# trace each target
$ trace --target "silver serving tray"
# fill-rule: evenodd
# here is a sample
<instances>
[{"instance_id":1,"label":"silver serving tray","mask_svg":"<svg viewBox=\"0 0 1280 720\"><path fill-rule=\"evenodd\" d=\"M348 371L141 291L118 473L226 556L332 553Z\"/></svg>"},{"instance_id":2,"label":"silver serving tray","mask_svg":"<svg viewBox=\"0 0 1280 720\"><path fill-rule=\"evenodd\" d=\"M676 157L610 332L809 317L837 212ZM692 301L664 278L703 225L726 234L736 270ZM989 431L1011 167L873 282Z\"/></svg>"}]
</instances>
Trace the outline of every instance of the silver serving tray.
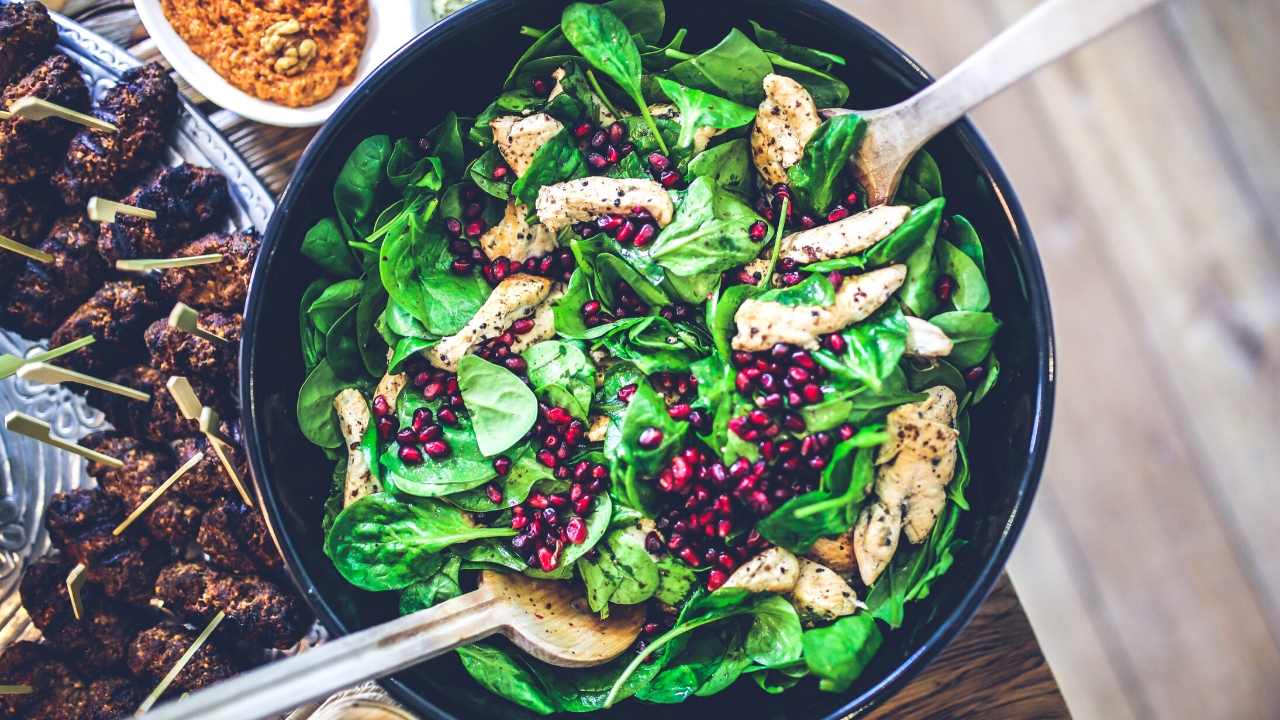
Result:
<instances>
[{"instance_id":1,"label":"silver serving tray","mask_svg":"<svg viewBox=\"0 0 1280 720\"><path fill-rule=\"evenodd\" d=\"M0 649L20 639L33 639L39 635L21 606L17 590L23 566L49 552L50 543L43 526L45 501L54 493L93 484L80 458L14 434L0 431ZM264 230L275 205L274 198L232 146L197 108L183 98L164 161L168 166L184 161L219 169L227 178L232 200L226 230L253 226ZM0 415L17 409L50 423L56 436L75 439L108 426L102 415L81 397L57 386L36 386L11 377L0 382ZM122 49L65 17L51 13L59 29L58 49L79 63L96 102L126 69L143 64ZM48 341L33 342L10 332L0 331L0 352L27 356L45 347Z\"/></svg>"}]
</instances>

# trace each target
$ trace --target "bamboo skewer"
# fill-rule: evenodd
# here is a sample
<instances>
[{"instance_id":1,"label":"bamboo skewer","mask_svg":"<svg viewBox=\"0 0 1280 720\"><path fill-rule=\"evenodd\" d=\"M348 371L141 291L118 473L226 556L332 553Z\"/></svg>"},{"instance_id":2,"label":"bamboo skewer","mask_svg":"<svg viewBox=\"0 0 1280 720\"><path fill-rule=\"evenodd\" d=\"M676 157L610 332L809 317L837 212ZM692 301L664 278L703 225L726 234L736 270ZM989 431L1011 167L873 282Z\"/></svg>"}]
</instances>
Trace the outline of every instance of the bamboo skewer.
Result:
<instances>
[{"instance_id":1,"label":"bamboo skewer","mask_svg":"<svg viewBox=\"0 0 1280 720\"><path fill-rule=\"evenodd\" d=\"M130 272L149 272L153 270L158 270L215 264L222 261L224 256L218 252L208 254L171 258L116 260L116 268L121 271Z\"/></svg>"},{"instance_id":2,"label":"bamboo skewer","mask_svg":"<svg viewBox=\"0 0 1280 720\"><path fill-rule=\"evenodd\" d=\"M222 434L218 428L220 422L220 418L217 412L208 406L202 407L197 419L201 432L217 440L222 444L228 446L234 446L234 440Z\"/></svg>"},{"instance_id":3,"label":"bamboo skewer","mask_svg":"<svg viewBox=\"0 0 1280 720\"><path fill-rule=\"evenodd\" d=\"M121 460L81 446L73 442L52 436L50 425L18 411L11 411L5 417L5 429L20 434L62 450L73 453L94 462L106 465L114 469L122 468L124 464Z\"/></svg>"},{"instance_id":4,"label":"bamboo skewer","mask_svg":"<svg viewBox=\"0 0 1280 720\"><path fill-rule=\"evenodd\" d=\"M220 610L196 638L191 645L162 679L159 684L143 702L135 713L135 717L141 717L152 708L194 656L205 643L225 617L225 613Z\"/></svg>"},{"instance_id":5,"label":"bamboo skewer","mask_svg":"<svg viewBox=\"0 0 1280 720\"><path fill-rule=\"evenodd\" d=\"M184 331L211 342L226 344L230 342L226 339L214 333L198 328L198 322L199 316L197 311L184 303L179 302L175 305L168 318L168 324L173 328Z\"/></svg>"},{"instance_id":6,"label":"bamboo skewer","mask_svg":"<svg viewBox=\"0 0 1280 720\"><path fill-rule=\"evenodd\" d=\"M70 572L65 580L74 617L78 621L82 619L84 614L83 604L81 598L81 590L87 579L87 567L82 563L76 565Z\"/></svg>"},{"instance_id":7,"label":"bamboo skewer","mask_svg":"<svg viewBox=\"0 0 1280 720\"><path fill-rule=\"evenodd\" d=\"M97 378L93 376L41 362L30 362L21 367L17 373L20 378L29 382L49 385L69 382L83 385L125 397L134 400L145 402L151 399L149 394L129 387Z\"/></svg>"},{"instance_id":8,"label":"bamboo skewer","mask_svg":"<svg viewBox=\"0 0 1280 720\"><path fill-rule=\"evenodd\" d=\"M0 695L24 695L31 694L35 691L32 686L25 684L6 684L0 686Z\"/></svg>"},{"instance_id":9,"label":"bamboo skewer","mask_svg":"<svg viewBox=\"0 0 1280 720\"><path fill-rule=\"evenodd\" d=\"M204 452L197 452L180 467L133 510L112 532L113 536L118 536L126 530L129 526L143 515L179 479L204 458Z\"/></svg>"},{"instance_id":10,"label":"bamboo skewer","mask_svg":"<svg viewBox=\"0 0 1280 720\"><path fill-rule=\"evenodd\" d=\"M138 207L100 197L94 196L88 200L87 213L90 220L102 223L114 223L117 219L117 215L121 214L136 217L147 220L155 220L158 216L154 210Z\"/></svg>"},{"instance_id":11,"label":"bamboo skewer","mask_svg":"<svg viewBox=\"0 0 1280 720\"><path fill-rule=\"evenodd\" d=\"M188 379L182 376L172 376L166 382L166 387L178 406L183 417L189 420L198 420L202 408L202 404L196 395Z\"/></svg>"},{"instance_id":12,"label":"bamboo skewer","mask_svg":"<svg viewBox=\"0 0 1280 720\"><path fill-rule=\"evenodd\" d=\"M11 103L7 111L0 111L0 120L6 120L16 116L30 120L38 120L55 117L103 132L116 133L119 129L113 124L93 116L75 111L44 99L31 96L26 96Z\"/></svg>"},{"instance_id":13,"label":"bamboo skewer","mask_svg":"<svg viewBox=\"0 0 1280 720\"><path fill-rule=\"evenodd\" d=\"M23 358L10 354L0 354L0 379L6 378L18 371L22 366L34 362L43 362L55 359L91 344L96 340L93 336L84 336L64 345L37 354L29 358Z\"/></svg>"},{"instance_id":14,"label":"bamboo skewer","mask_svg":"<svg viewBox=\"0 0 1280 720\"><path fill-rule=\"evenodd\" d=\"M54 259L52 255L11 239L3 235L0 235L0 248L10 251L41 263L47 264L53 262Z\"/></svg>"},{"instance_id":15,"label":"bamboo skewer","mask_svg":"<svg viewBox=\"0 0 1280 720\"><path fill-rule=\"evenodd\" d=\"M209 407L202 407L199 417L200 430L205 433L209 444L218 458L223 469L233 482L246 507L254 507L253 501L247 491L242 478L226 453L226 448L235 446L233 441L220 433L217 429L219 419L217 413Z\"/></svg>"}]
</instances>

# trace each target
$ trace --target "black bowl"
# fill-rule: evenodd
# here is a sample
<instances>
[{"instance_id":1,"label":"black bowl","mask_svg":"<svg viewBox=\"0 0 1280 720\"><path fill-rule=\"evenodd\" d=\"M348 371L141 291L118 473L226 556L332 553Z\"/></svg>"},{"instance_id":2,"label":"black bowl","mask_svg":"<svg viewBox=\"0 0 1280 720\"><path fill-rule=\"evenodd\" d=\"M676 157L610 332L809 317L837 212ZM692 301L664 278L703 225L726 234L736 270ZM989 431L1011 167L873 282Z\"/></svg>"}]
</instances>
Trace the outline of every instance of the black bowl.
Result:
<instances>
[{"instance_id":1,"label":"black bowl","mask_svg":"<svg viewBox=\"0 0 1280 720\"><path fill-rule=\"evenodd\" d=\"M241 362L242 395L248 448L258 489L293 578L327 629L336 636L392 618L396 612L393 594L366 594L345 583L322 552L321 507L330 486L330 470L321 453L300 437L293 410L303 376L297 326L299 297L318 270L298 253L305 230L332 209L330 188L349 151L367 135L417 136L436 124L450 108L474 114L488 103L527 42L517 34L521 24L544 27L554 24L567 0L484 0L444 20L394 55L349 96L307 148L267 230L251 286ZM963 628L997 580L1029 509L1045 456L1053 397L1053 337L1045 281L1026 221L1004 174L974 128L967 121L957 124L929 145L942 170L950 210L970 217L985 240L993 309L1004 322L996 347L1003 369L998 387L974 413L969 451L974 475L969 495L974 510L964 514L959 534L967 541L956 562L927 600L909 607L905 626L889 635L876 659L847 693L827 694L810 681L780 696L767 696L748 680L717 696L661 709L664 717L691 718L740 712L756 718L836 718L873 708L912 677ZM668 0L668 28L690 27L689 48L710 47L734 24L754 19L799 43L845 54L850 61L842 74L853 90L852 107L881 107L900 101L931 81L928 75L897 47L854 18L822 0ZM415 711L436 718L505 718L525 712L482 691L446 656L384 681L391 694ZM630 701L608 713L612 717L644 717L656 711Z\"/></svg>"}]
</instances>

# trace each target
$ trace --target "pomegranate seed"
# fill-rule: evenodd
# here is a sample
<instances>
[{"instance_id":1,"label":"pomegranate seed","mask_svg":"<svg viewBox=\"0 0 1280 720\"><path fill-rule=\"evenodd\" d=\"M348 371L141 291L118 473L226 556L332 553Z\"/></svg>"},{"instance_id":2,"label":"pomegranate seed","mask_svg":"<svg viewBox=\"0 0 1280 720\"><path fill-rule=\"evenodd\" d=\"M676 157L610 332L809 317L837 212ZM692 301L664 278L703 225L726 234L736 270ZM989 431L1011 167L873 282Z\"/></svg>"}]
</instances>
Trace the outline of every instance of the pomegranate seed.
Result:
<instances>
[{"instance_id":1,"label":"pomegranate seed","mask_svg":"<svg viewBox=\"0 0 1280 720\"><path fill-rule=\"evenodd\" d=\"M842 205L839 205L828 213L827 218L828 222L834 223L844 219L850 216L850 210Z\"/></svg>"},{"instance_id":2,"label":"pomegranate seed","mask_svg":"<svg viewBox=\"0 0 1280 720\"><path fill-rule=\"evenodd\" d=\"M544 449L537 453L536 458L540 464L550 468L555 468L557 464L557 458L553 452Z\"/></svg>"},{"instance_id":3,"label":"pomegranate seed","mask_svg":"<svg viewBox=\"0 0 1280 720\"><path fill-rule=\"evenodd\" d=\"M609 139L608 133L603 130L599 130L592 135L589 142L591 147L597 149L601 149L608 143Z\"/></svg>"},{"instance_id":4,"label":"pomegranate seed","mask_svg":"<svg viewBox=\"0 0 1280 720\"><path fill-rule=\"evenodd\" d=\"M441 408L437 414L438 421L442 424L450 426L456 426L458 422L457 416L454 410L450 408Z\"/></svg>"},{"instance_id":5,"label":"pomegranate seed","mask_svg":"<svg viewBox=\"0 0 1280 720\"><path fill-rule=\"evenodd\" d=\"M955 281L951 276L943 275L938 280L935 285L935 294L940 301L947 302L951 297L955 288Z\"/></svg>"},{"instance_id":6,"label":"pomegranate seed","mask_svg":"<svg viewBox=\"0 0 1280 720\"><path fill-rule=\"evenodd\" d=\"M806 230L811 229L817 226L817 222L815 218L808 214L802 215L799 221L801 228Z\"/></svg>"},{"instance_id":7,"label":"pomegranate seed","mask_svg":"<svg viewBox=\"0 0 1280 720\"><path fill-rule=\"evenodd\" d=\"M809 383L802 387L801 393L806 403L811 404L816 404L822 402L824 395L822 390L817 384Z\"/></svg>"},{"instance_id":8,"label":"pomegranate seed","mask_svg":"<svg viewBox=\"0 0 1280 720\"><path fill-rule=\"evenodd\" d=\"M636 384L631 384L624 386L618 390L617 395L620 402L629 403L637 391L638 387Z\"/></svg>"},{"instance_id":9,"label":"pomegranate seed","mask_svg":"<svg viewBox=\"0 0 1280 720\"><path fill-rule=\"evenodd\" d=\"M587 161L592 170L594 170L598 172L606 169L609 164L605 156L597 152L593 152L587 155Z\"/></svg>"},{"instance_id":10,"label":"pomegranate seed","mask_svg":"<svg viewBox=\"0 0 1280 720\"><path fill-rule=\"evenodd\" d=\"M397 454L401 460L407 464L412 465L423 463L423 457L422 453L418 448L411 446L401 446Z\"/></svg>"},{"instance_id":11,"label":"pomegranate seed","mask_svg":"<svg viewBox=\"0 0 1280 720\"><path fill-rule=\"evenodd\" d=\"M504 360L503 365L509 370L515 373L524 372L527 368L527 363L521 356L512 355Z\"/></svg>"},{"instance_id":12,"label":"pomegranate seed","mask_svg":"<svg viewBox=\"0 0 1280 720\"><path fill-rule=\"evenodd\" d=\"M569 423L573 420L572 416L565 408L556 406L549 408L546 412L547 420L553 424L558 425L565 425Z\"/></svg>"},{"instance_id":13,"label":"pomegranate seed","mask_svg":"<svg viewBox=\"0 0 1280 720\"><path fill-rule=\"evenodd\" d=\"M505 165L499 165L494 167L491 173L491 177L496 180L503 180L510 172L510 168Z\"/></svg>"},{"instance_id":14,"label":"pomegranate seed","mask_svg":"<svg viewBox=\"0 0 1280 720\"><path fill-rule=\"evenodd\" d=\"M448 456L451 450L450 446L444 441L434 441L423 444L423 449L432 459L440 459Z\"/></svg>"},{"instance_id":15,"label":"pomegranate seed","mask_svg":"<svg viewBox=\"0 0 1280 720\"><path fill-rule=\"evenodd\" d=\"M403 428L396 435L396 442L402 445L410 445L415 443L417 439L417 433L411 428Z\"/></svg>"},{"instance_id":16,"label":"pomegranate seed","mask_svg":"<svg viewBox=\"0 0 1280 720\"><path fill-rule=\"evenodd\" d=\"M808 464L811 469L821 471L827 466L827 459L821 456L816 456L809 459Z\"/></svg>"},{"instance_id":17,"label":"pomegranate seed","mask_svg":"<svg viewBox=\"0 0 1280 720\"><path fill-rule=\"evenodd\" d=\"M586 495L573 502L573 506L574 512L580 515L587 513L593 503L594 498L590 495Z\"/></svg>"},{"instance_id":18,"label":"pomegranate seed","mask_svg":"<svg viewBox=\"0 0 1280 720\"><path fill-rule=\"evenodd\" d=\"M790 368L789 367L787 375L795 384L802 384L808 382L810 379L810 372L802 367L794 366Z\"/></svg>"},{"instance_id":19,"label":"pomegranate seed","mask_svg":"<svg viewBox=\"0 0 1280 720\"><path fill-rule=\"evenodd\" d=\"M781 283L785 286L793 286L798 284L803 280L801 273L797 272L789 272L781 275L780 278Z\"/></svg>"},{"instance_id":20,"label":"pomegranate seed","mask_svg":"<svg viewBox=\"0 0 1280 720\"><path fill-rule=\"evenodd\" d=\"M669 189L675 187L682 179L680 174L672 170L666 170L661 173L659 177L659 181L664 187Z\"/></svg>"},{"instance_id":21,"label":"pomegranate seed","mask_svg":"<svg viewBox=\"0 0 1280 720\"><path fill-rule=\"evenodd\" d=\"M856 431L853 425L848 423L844 423L838 429L838 434L842 441L850 439L854 436Z\"/></svg>"},{"instance_id":22,"label":"pomegranate seed","mask_svg":"<svg viewBox=\"0 0 1280 720\"><path fill-rule=\"evenodd\" d=\"M463 215L465 219L472 220L479 218L483 211L483 207L479 202L474 202L469 204L465 207Z\"/></svg>"},{"instance_id":23,"label":"pomegranate seed","mask_svg":"<svg viewBox=\"0 0 1280 720\"><path fill-rule=\"evenodd\" d=\"M451 269L455 274L464 275L470 272L473 267L470 261L465 259L459 259L452 262L450 266Z\"/></svg>"},{"instance_id":24,"label":"pomegranate seed","mask_svg":"<svg viewBox=\"0 0 1280 720\"><path fill-rule=\"evenodd\" d=\"M686 403L678 403L668 407L668 415L674 419L681 420L687 420L692 412L692 407Z\"/></svg>"},{"instance_id":25,"label":"pomegranate seed","mask_svg":"<svg viewBox=\"0 0 1280 720\"><path fill-rule=\"evenodd\" d=\"M412 417L412 426L414 430L421 431L432 421L432 414L430 409L424 407L415 410Z\"/></svg>"},{"instance_id":26,"label":"pomegranate seed","mask_svg":"<svg viewBox=\"0 0 1280 720\"><path fill-rule=\"evenodd\" d=\"M636 225L631 221L629 220L624 222L615 236L617 241L624 244L630 242L635 235L637 230Z\"/></svg>"},{"instance_id":27,"label":"pomegranate seed","mask_svg":"<svg viewBox=\"0 0 1280 720\"><path fill-rule=\"evenodd\" d=\"M511 528L518 530L523 529L529 522L528 518L522 515L517 515L512 517Z\"/></svg>"},{"instance_id":28,"label":"pomegranate seed","mask_svg":"<svg viewBox=\"0 0 1280 720\"><path fill-rule=\"evenodd\" d=\"M609 472L607 467L603 465L595 465L592 470L591 474L594 479L601 480L607 480Z\"/></svg>"},{"instance_id":29,"label":"pomegranate seed","mask_svg":"<svg viewBox=\"0 0 1280 720\"><path fill-rule=\"evenodd\" d=\"M740 368L746 367L751 364L753 360L750 354L742 351L737 351L732 354L731 359L734 365Z\"/></svg>"},{"instance_id":30,"label":"pomegranate seed","mask_svg":"<svg viewBox=\"0 0 1280 720\"><path fill-rule=\"evenodd\" d=\"M666 549L662 542L661 538L656 531L651 531L646 535L645 542L645 547L648 552L652 554L660 554Z\"/></svg>"},{"instance_id":31,"label":"pomegranate seed","mask_svg":"<svg viewBox=\"0 0 1280 720\"><path fill-rule=\"evenodd\" d=\"M964 376L967 382L976 384L985 378L987 372L986 367L982 365L977 365L965 371Z\"/></svg>"},{"instance_id":32,"label":"pomegranate seed","mask_svg":"<svg viewBox=\"0 0 1280 720\"><path fill-rule=\"evenodd\" d=\"M395 427L395 423L393 419L389 417L381 417L376 422L376 428L380 440L387 441L391 437Z\"/></svg>"},{"instance_id":33,"label":"pomegranate seed","mask_svg":"<svg viewBox=\"0 0 1280 720\"><path fill-rule=\"evenodd\" d=\"M846 195L844 204L849 207L856 207L859 202L859 196L856 191L852 191Z\"/></svg>"},{"instance_id":34,"label":"pomegranate seed","mask_svg":"<svg viewBox=\"0 0 1280 720\"><path fill-rule=\"evenodd\" d=\"M646 223L640 227L635 236L633 243L636 248L644 247L650 243L657 234L658 230L656 225L652 223Z\"/></svg>"},{"instance_id":35,"label":"pomegranate seed","mask_svg":"<svg viewBox=\"0 0 1280 720\"><path fill-rule=\"evenodd\" d=\"M486 227L484 221L478 219L467 223L465 230L467 236L473 238L477 238L484 234Z\"/></svg>"},{"instance_id":36,"label":"pomegranate seed","mask_svg":"<svg viewBox=\"0 0 1280 720\"><path fill-rule=\"evenodd\" d=\"M463 231L463 227L461 221L456 218L451 217L445 219L445 225L448 233L453 236L460 236Z\"/></svg>"},{"instance_id":37,"label":"pomegranate seed","mask_svg":"<svg viewBox=\"0 0 1280 720\"><path fill-rule=\"evenodd\" d=\"M575 138L582 139L588 136L592 132L593 126L589 123L584 122L575 127L574 132Z\"/></svg>"},{"instance_id":38,"label":"pomegranate seed","mask_svg":"<svg viewBox=\"0 0 1280 720\"><path fill-rule=\"evenodd\" d=\"M833 271L827 274L828 280L832 285L835 290L839 290L843 283L844 279L844 275L839 271Z\"/></svg>"},{"instance_id":39,"label":"pomegranate seed","mask_svg":"<svg viewBox=\"0 0 1280 720\"><path fill-rule=\"evenodd\" d=\"M582 307L583 314L587 316L592 316L596 315L600 312L602 307L599 301L592 300L585 303Z\"/></svg>"},{"instance_id":40,"label":"pomegranate seed","mask_svg":"<svg viewBox=\"0 0 1280 720\"><path fill-rule=\"evenodd\" d=\"M616 164L621 158L621 154L619 148L615 145L609 145L606 149L604 154L609 164Z\"/></svg>"},{"instance_id":41,"label":"pomegranate seed","mask_svg":"<svg viewBox=\"0 0 1280 720\"><path fill-rule=\"evenodd\" d=\"M490 501L496 504L502 503L503 498L503 494L500 488L496 485L490 482L486 487L486 493Z\"/></svg>"},{"instance_id":42,"label":"pomegranate seed","mask_svg":"<svg viewBox=\"0 0 1280 720\"><path fill-rule=\"evenodd\" d=\"M528 497L527 502L530 506L536 509L542 509L548 507L549 503L546 495L535 491Z\"/></svg>"},{"instance_id":43,"label":"pomegranate seed","mask_svg":"<svg viewBox=\"0 0 1280 720\"><path fill-rule=\"evenodd\" d=\"M373 412L375 416L381 418L389 415L391 411L388 401L384 395L379 394L374 399L372 405Z\"/></svg>"},{"instance_id":44,"label":"pomegranate seed","mask_svg":"<svg viewBox=\"0 0 1280 720\"><path fill-rule=\"evenodd\" d=\"M662 442L664 438L662 431L655 427L649 427L642 431L639 436L637 441L640 446L645 449L653 449L659 446Z\"/></svg>"},{"instance_id":45,"label":"pomegranate seed","mask_svg":"<svg viewBox=\"0 0 1280 720\"><path fill-rule=\"evenodd\" d=\"M683 562L692 567L700 567L701 561L696 552L691 547L685 547L679 551L678 555Z\"/></svg>"},{"instance_id":46,"label":"pomegranate seed","mask_svg":"<svg viewBox=\"0 0 1280 720\"><path fill-rule=\"evenodd\" d=\"M565 528L566 537L571 542L575 544L583 544L587 539L587 531L585 522L579 517L573 517L567 524Z\"/></svg>"},{"instance_id":47,"label":"pomegranate seed","mask_svg":"<svg viewBox=\"0 0 1280 720\"><path fill-rule=\"evenodd\" d=\"M608 129L609 141L614 144L622 143L626 138L626 126L620 122L614 122Z\"/></svg>"},{"instance_id":48,"label":"pomegranate seed","mask_svg":"<svg viewBox=\"0 0 1280 720\"><path fill-rule=\"evenodd\" d=\"M552 572L558 567L558 557L555 551L544 546L537 551L537 558L539 565L544 572Z\"/></svg>"},{"instance_id":49,"label":"pomegranate seed","mask_svg":"<svg viewBox=\"0 0 1280 720\"><path fill-rule=\"evenodd\" d=\"M789 414L783 419L783 424L786 429L795 432L799 432L805 430L805 425L804 421L799 415Z\"/></svg>"},{"instance_id":50,"label":"pomegranate seed","mask_svg":"<svg viewBox=\"0 0 1280 720\"><path fill-rule=\"evenodd\" d=\"M824 343L828 349L836 353L842 353L846 349L847 344L844 338L838 334L833 334L825 336Z\"/></svg>"},{"instance_id":51,"label":"pomegranate seed","mask_svg":"<svg viewBox=\"0 0 1280 720\"><path fill-rule=\"evenodd\" d=\"M648 163L653 169L661 172L670 169L671 165L670 159L658 152L653 152L648 157Z\"/></svg>"},{"instance_id":52,"label":"pomegranate seed","mask_svg":"<svg viewBox=\"0 0 1280 720\"><path fill-rule=\"evenodd\" d=\"M498 456L493 461L492 465L495 472L501 477L507 476L511 469L512 465L511 459L505 456Z\"/></svg>"}]
</instances>

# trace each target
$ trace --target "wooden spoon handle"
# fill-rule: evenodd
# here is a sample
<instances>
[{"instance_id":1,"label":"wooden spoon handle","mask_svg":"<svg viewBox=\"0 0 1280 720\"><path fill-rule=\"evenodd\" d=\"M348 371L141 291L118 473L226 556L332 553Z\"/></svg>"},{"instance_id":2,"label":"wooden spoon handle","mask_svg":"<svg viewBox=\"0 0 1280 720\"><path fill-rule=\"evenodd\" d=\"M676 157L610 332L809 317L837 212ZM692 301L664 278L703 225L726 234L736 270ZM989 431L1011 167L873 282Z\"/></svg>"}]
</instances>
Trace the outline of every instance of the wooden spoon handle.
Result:
<instances>
[{"instance_id":1,"label":"wooden spoon handle","mask_svg":"<svg viewBox=\"0 0 1280 720\"><path fill-rule=\"evenodd\" d=\"M388 675L492 634L500 629L502 622L501 605L491 592L482 588L436 606L341 638L217 684L165 705L147 714L148 720L253 720L278 716L300 705L367 680Z\"/></svg>"}]
</instances>

